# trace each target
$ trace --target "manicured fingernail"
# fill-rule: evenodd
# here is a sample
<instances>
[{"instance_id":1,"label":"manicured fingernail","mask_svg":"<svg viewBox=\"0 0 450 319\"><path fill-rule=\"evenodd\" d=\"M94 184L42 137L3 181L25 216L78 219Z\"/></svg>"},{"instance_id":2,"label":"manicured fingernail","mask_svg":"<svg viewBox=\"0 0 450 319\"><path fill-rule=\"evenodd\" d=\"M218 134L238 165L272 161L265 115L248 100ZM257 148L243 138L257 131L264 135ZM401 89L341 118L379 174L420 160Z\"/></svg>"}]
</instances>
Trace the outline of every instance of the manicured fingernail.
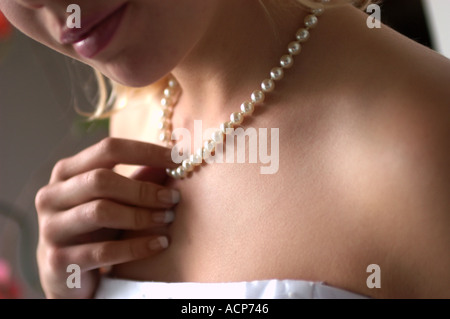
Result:
<instances>
[{"instance_id":1,"label":"manicured fingernail","mask_svg":"<svg viewBox=\"0 0 450 319\"><path fill-rule=\"evenodd\" d=\"M162 236L155 239L152 239L149 243L149 245L150 249L154 250L163 249L167 248L169 244L167 237L164 237Z\"/></svg>"},{"instance_id":2,"label":"manicured fingernail","mask_svg":"<svg viewBox=\"0 0 450 319\"><path fill-rule=\"evenodd\" d=\"M153 213L152 217L154 222L159 223L168 223L166 224L173 222L175 215L173 211L171 210L170 210L163 212Z\"/></svg>"},{"instance_id":3,"label":"manicured fingernail","mask_svg":"<svg viewBox=\"0 0 450 319\"><path fill-rule=\"evenodd\" d=\"M163 189L159 191L158 190L157 196L159 201L160 201L167 204L176 204L180 201L181 197L180 192L176 190L168 189Z\"/></svg>"}]
</instances>

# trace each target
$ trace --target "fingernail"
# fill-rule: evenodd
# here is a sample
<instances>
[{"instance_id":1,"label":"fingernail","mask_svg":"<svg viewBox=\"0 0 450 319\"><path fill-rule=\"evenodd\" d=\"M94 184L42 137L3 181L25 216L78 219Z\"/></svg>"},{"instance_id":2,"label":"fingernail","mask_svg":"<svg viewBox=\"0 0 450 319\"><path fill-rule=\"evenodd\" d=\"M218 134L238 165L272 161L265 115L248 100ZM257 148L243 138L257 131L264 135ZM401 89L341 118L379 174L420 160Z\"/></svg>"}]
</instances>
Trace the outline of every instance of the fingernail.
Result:
<instances>
[{"instance_id":1,"label":"fingernail","mask_svg":"<svg viewBox=\"0 0 450 319\"><path fill-rule=\"evenodd\" d=\"M171 210L170 210L163 212L153 213L152 217L154 222L159 223L168 223L166 224L173 222L175 215L173 211Z\"/></svg>"},{"instance_id":2,"label":"fingernail","mask_svg":"<svg viewBox=\"0 0 450 319\"><path fill-rule=\"evenodd\" d=\"M164 237L162 236L155 239L152 239L149 243L149 245L150 249L154 250L163 249L167 248L169 244L167 237Z\"/></svg>"},{"instance_id":3,"label":"fingernail","mask_svg":"<svg viewBox=\"0 0 450 319\"><path fill-rule=\"evenodd\" d=\"M170 189L163 189L159 191L158 190L157 196L159 201L168 204L177 204L180 200L181 196L179 191Z\"/></svg>"}]
</instances>

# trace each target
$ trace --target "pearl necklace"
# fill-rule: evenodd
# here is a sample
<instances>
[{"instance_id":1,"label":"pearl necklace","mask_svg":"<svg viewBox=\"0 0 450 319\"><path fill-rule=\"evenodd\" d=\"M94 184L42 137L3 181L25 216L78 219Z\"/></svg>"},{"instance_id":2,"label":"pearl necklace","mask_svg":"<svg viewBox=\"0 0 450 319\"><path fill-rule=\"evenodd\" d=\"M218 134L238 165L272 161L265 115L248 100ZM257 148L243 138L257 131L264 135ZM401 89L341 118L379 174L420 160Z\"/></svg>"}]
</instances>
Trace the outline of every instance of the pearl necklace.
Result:
<instances>
[{"instance_id":1,"label":"pearl necklace","mask_svg":"<svg viewBox=\"0 0 450 319\"><path fill-rule=\"evenodd\" d=\"M231 133L235 127L243 123L245 117L251 116L256 106L260 105L264 102L266 94L272 92L275 88L275 81L280 81L284 76L284 70L291 68L294 62L294 57L300 53L302 48L302 43L306 42L310 36L310 29L314 28L318 22L318 18L324 11L324 7L310 10L310 14L305 17L303 26L296 32L294 41L290 42L287 48L289 52L281 57L279 66L272 68L270 72L270 77L262 81L261 88L252 92L249 101L244 101L240 107L240 111L230 114L230 121L223 122L218 130L213 133L210 139L205 142L203 147L199 148L196 152L183 161L182 164L175 169L166 169L167 174L176 179L186 178L189 173L193 172L195 167L200 166L204 160L208 159L219 143L223 143L226 135ZM168 81L167 86L164 90L164 96L161 100L160 121L158 127L160 133L159 140L165 143L167 147L173 147L172 134L172 118L174 109L181 91L180 87L175 78L170 77Z\"/></svg>"}]
</instances>

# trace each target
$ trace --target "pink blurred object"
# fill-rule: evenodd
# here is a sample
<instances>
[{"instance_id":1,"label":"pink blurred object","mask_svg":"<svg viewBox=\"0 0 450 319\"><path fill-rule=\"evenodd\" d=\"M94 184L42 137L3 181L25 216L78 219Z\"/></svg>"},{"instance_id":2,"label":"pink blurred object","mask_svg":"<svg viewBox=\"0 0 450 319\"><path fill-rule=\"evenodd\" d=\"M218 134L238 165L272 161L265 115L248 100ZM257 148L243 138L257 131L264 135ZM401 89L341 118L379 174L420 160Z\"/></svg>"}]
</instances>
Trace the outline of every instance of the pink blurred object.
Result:
<instances>
[{"instance_id":1,"label":"pink blurred object","mask_svg":"<svg viewBox=\"0 0 450 319\"><path fill-rule=\"evenodd\" d=\"M12 278L11 273L11 269L9 265L6 261L0 259L0 299L19 299L21 295L19 285Z\"/></svg>"},{"instance_id":2,"label":"pink blurred object","mask_svg":"<svg viewBox=\"0 0 450 319\"><path fill-rule=\"evenodd\" d=\"M0 41L7 38L11 35L12 31L12 27L8 21L6 19L2 12L0 10Z\"/></svg>"}]
</instances>

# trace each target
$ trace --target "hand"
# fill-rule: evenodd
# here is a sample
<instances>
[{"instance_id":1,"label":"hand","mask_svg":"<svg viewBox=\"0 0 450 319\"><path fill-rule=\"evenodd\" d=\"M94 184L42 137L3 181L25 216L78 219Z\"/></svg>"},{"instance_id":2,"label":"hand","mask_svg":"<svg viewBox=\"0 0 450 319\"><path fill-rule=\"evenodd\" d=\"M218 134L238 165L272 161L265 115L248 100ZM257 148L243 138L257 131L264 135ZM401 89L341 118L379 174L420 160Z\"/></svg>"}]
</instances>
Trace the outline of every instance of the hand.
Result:
<instances>
[{"instance_id":1,"label":"hand","mask_svg":"<svg viewBox=\"0 0 450 319\"><path fill-rule=\"evenodd\" d=\"M143 238L119 239L121 230L161 229L172 218L170 210L180 199L179 193L148 180L148 172L154 172L156 177L161 177L162 168L175 166L170 157L170 150L160 146L141 142L121 139L108 138L84 150L72 157L59 161L54 167L49 184L39 190L36 196L36 204L39 226L39 239L37 251L37 258L42 286L47 298L86 298L93 297L100 277L100 268L149 257L167 247L168 241L166 237L156 234ZM152 169L142 170L133 178L127 178L114 172L113 168L118 164L141 165ZM66 268L71 264L78 264L81 270L81 288L68 288L66 282L69 275ZM143 175L147 175L145 181L140 180Z\"/></svg>"}]
</instances>

